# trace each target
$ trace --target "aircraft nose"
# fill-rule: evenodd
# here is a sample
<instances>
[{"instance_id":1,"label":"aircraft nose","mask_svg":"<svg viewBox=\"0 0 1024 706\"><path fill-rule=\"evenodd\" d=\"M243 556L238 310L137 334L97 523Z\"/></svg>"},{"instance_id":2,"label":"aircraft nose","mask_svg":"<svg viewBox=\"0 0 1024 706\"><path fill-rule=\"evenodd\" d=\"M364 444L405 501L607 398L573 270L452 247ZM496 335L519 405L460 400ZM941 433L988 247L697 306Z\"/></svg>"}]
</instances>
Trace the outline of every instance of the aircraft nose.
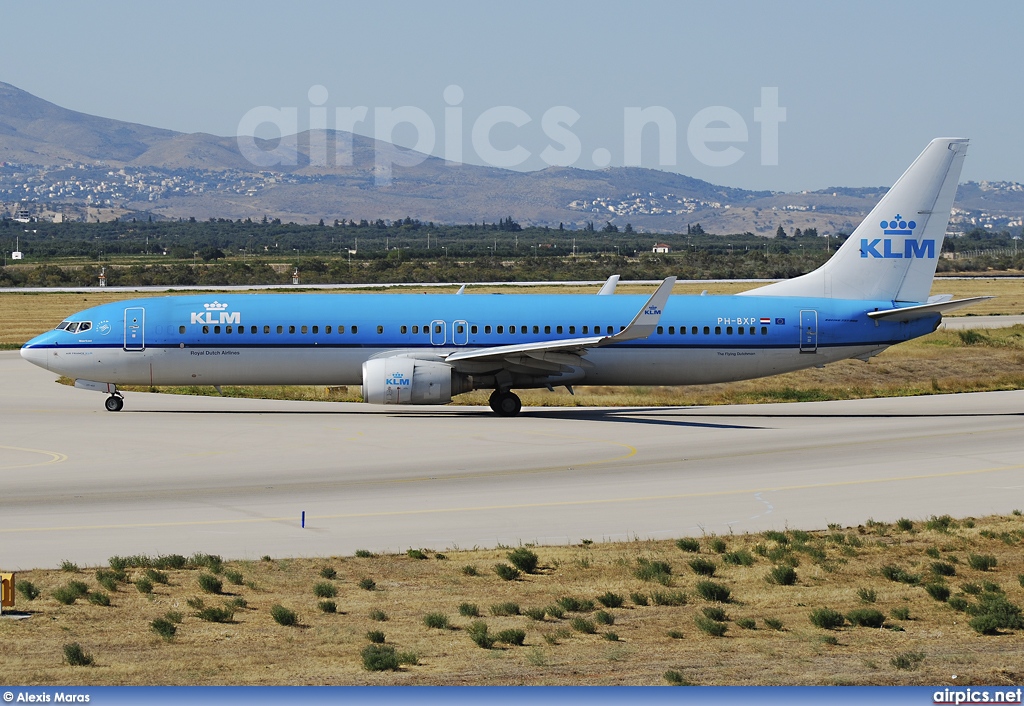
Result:
<instances>
[{"instance_id":1,"label":"aircraft nose","mask_svg":"<svg viewBox=\"0 0 1024 706\"><path fill-rule=\"evenodd\" d=\"M48 370L48 361L47 350L39 346L39 342L40 336L28 342L20 349L21 357L31 363Z\"/></svg>"}]
</instances>

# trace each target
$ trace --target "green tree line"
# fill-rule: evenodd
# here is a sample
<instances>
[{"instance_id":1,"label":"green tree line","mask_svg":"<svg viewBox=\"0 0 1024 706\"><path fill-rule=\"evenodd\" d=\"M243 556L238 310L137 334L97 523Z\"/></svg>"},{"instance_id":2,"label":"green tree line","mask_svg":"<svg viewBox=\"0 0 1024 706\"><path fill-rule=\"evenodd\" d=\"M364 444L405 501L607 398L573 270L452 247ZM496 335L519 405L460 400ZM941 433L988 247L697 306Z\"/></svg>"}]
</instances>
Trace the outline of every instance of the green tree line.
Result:
<instances>
[{"instance_id":1,"label":"green tree line","mask_svg":"<svg viewBox=\"0 0 1024 706\"><path fill-rule=\"evenodd\" d=\"M827 244L809 231L785 243L746 233L725 236L708 234L696 223L689 234L637 233L629 223L621 229L608 223L602 228L569 229L564 227L523 227L511 217L475 224L453 225L426 223L408 217L391 221L336 221L332 224L310 225L283 223L276 219L261 221L220 219L143 222L130 220L101 223L34 223L26 225L9 220L0 220L0 247L9 253L19 237L19 248L30 262L75 257L101 261L120 256L167 255L177 260L211 261L234 256L263 256L278 261L305 255L346 255L354 249L353 259L375 259L395 256L391 251L400 249L405 257L547 256L560 257L566 254L609 253L632 255L650 251L653 243L664 242L677 251L701 249L716 252L767 248L781 253L796 245L825 248Z\"/></svg>"},{"instance_id":2,"label":"green tree line","mask_svg":"<svg viewBox=\"0 0 1024 706\"><path fill-rule=\"evenodd\" d=\"M184 286L291 283L293 267L299 270L300 284L348 283L599 280L618 273L626 280L657 279L673 274L685 279L783 279L815 269L829 257L845 236L822 238L812 229L768 239L751 234L713 235L694 224L689 234L642 234L604 230L570 231L563 228L522 228L510 216L497 222L445 227L408 219L329 225L304 225L228 220L196 221L30 224L0 221L0 244L8 253L15 235L28 260L0 269L0 287L96 286L102 266L109 286ZM945 240L943 251L983 251L1002 248L999 254L984 254L968 259L939 259L939 271L1024 270L1024 248L1014 257L1012 236L979 229L959 238ZM670 244L672 251L665 255L650 252L654 241Z\"/></svg>"}]
</instances>

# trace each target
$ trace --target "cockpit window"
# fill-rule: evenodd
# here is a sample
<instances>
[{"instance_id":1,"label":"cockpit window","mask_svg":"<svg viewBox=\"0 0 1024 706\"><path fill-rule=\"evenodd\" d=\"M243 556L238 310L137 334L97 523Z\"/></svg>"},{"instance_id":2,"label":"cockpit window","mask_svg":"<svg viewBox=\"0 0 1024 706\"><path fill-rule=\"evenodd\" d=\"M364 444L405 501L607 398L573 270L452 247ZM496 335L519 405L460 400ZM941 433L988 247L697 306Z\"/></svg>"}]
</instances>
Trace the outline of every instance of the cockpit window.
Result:
<instances>
[{"instance_id":1,"label":"cockpit window","mask_svg":"<svg viewBox=\"0 0 1024 706\"><path fill-rule=\"evenodd\" d=\"M79 333L87 331L91 329L92 323L87 321L85 322L81 322L63 321L55 328L59 330L62 329L70 333Z\"/></svg>"}]
</instances>

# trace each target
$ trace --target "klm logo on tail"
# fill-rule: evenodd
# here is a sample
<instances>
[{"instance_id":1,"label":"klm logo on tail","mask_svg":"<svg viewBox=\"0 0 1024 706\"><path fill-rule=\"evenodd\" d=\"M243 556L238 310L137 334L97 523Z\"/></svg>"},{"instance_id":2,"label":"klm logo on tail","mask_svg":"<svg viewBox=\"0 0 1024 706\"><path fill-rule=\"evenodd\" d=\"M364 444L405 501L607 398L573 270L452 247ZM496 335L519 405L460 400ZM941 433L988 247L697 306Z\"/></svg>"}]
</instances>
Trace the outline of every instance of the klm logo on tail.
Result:
<instances>
[{"instance_id":1,"label":"klm logo on tail","mask_svg":"<svg viewBox=\"0 0 1024 706\"><path fill-rule=\"evenodd\" d=\"M893 220L889 221L883 220L880 225L885 235L912 235L917 225L915 221L905 221L898 213Z\"/></svg>"},{"instance_id":2,"label":"klm logo on tail","mask_svg":"<svg viewBox=\"0 0 1024 706\"><path fill-rule=\"evenodd\" d=\"M908 238L878 238L872 239L862 238L860 249L861 258L899 259L922 258L934 259L936 251L934 239L919 241ZM884 235L913 236L913 232L917 225L914 220L906 221L898 213L892 221L883 220L880 224Z\"/></svg>"}]
</instances>

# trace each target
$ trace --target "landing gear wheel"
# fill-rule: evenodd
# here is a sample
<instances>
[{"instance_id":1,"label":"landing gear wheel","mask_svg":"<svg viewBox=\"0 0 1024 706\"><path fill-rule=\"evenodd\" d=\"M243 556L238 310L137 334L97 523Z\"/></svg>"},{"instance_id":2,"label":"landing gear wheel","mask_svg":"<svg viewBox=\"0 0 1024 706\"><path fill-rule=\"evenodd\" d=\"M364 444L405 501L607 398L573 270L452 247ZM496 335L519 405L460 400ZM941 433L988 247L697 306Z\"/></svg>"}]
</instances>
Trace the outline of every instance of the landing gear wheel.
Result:
<instances>
[{"instance_id":1,"label":"landing gear wheel","mask_svg":"<svg viewBox=\"0 0 1024 706\"><path fill-rule=\"evenodd\" d=\"M122 410L124 402L122 397L116 395L112 395L106 399L104 405L107 411L113 412L117 412Z\"/></svg>"},{"instance_id":2,"label":"landing gear wheel","mask_svg":"<svg viewBox=\"0 0 1024 706\"><path fill-rule=\"evenodd\" d=\"M489 402L491 408L497 415L505 417L514 417L520 413L522 406L520 398L510 391L499 392L497 391L491 395Z\"/></svg>"}]
</instances>

